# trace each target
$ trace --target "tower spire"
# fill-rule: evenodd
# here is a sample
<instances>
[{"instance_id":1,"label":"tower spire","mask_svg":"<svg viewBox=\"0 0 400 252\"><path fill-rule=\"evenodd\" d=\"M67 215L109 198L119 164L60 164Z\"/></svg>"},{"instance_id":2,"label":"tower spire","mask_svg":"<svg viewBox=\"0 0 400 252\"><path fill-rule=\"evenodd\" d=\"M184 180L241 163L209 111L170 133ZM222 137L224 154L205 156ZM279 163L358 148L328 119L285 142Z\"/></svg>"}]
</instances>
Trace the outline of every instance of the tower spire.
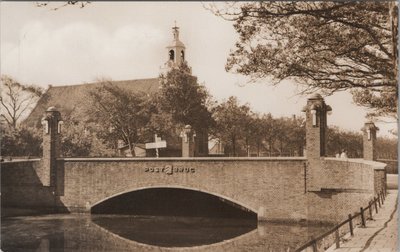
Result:
<instances>
[{"instance_id":1,"label":"tower spire","mask_svg":"<svg viewBox=\"0 0 400 252\"><path fill-rule=\"evenodd\" d=\"M176 23L176 19L174 22L174 27L171 29L175 30L173 32L174 40L175 40L179 41L179 27L177 27Z\"/></svg>"},{"instance_id":2,"label":"tower spire","mask_svg":"<svg viewBox=\"0 0 400 252\"><path fill-rule=\"evenodd\" d=\"M173 33L173 41L167 46L168 58L167 62L165 63L162 71L166 70L167 71L174 68L177 68L182 65L186 63L185 46L180 40L179 37L179 28L176 23L176 21L174 21L174 26L172 27Z\"/></svg>"}]
</instances>

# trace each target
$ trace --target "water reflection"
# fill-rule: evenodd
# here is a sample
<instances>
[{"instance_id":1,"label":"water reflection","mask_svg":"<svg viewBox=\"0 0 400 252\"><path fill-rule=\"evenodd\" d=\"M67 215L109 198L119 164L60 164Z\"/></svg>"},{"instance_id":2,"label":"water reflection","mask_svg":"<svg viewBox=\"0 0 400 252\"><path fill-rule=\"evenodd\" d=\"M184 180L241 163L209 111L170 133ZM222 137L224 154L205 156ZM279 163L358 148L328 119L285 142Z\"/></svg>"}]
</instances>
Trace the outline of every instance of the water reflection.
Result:
<instances>
[{"instance_id":1,"label":"water reflection","mask_svg":"<svg viewBox=\"0 0 400 252\"><path fill-rule=\"evenodd\" d=\"M2 246L2 251L141 251L275 251L292 251L297 247L306 242L311 236L315 236L325 231L328 227L276 224L270 223L258 224L248 220L232 219L199 218L143 217L100 215L96 216L84 215L50 215L37 217L22 217L10 218L2 220L1 232Z\"/></svg>"},{"instance_id":2,"label":"water reflection","mask_svg":"<svg viewBox=\"0 0 400 252\"><path fill-rule=\"evenodd\" d=\"M146 217L142 216L134 216L102 215L92 217L92 221L99 226L107 230L124 238L146 244L165 247L188 247L211 244L236 237L249 232L257 228L257 221L244 219L225 219L194 217L174 217L150 216Z\"/></svg>"}]
</instances>

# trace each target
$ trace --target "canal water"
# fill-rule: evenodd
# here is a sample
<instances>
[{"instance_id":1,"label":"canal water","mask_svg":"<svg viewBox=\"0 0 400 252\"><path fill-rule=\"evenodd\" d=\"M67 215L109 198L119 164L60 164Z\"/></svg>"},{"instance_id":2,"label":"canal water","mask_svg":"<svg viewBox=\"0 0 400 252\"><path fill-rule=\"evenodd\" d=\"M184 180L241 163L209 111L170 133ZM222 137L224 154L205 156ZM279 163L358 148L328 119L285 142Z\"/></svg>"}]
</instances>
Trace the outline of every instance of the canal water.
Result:
<instances>
[{"instance_id":1,"label":"canal water","mask_svg":"<svg viewBox=\"0 0 400 252\"><path fill-rule=\"evenodd\" d=\"M258 223L253 219L228 218L190 217L154 216L112 215L88 214L69 214L61 215L53 215L31 216L2 218L1 227L1 250L6 251L39 251L43 252L52 251L147 251L259 251L286 252L291 251L330 228L329 226L302 225L298 224Z\"/></svg>"}]
</instances>

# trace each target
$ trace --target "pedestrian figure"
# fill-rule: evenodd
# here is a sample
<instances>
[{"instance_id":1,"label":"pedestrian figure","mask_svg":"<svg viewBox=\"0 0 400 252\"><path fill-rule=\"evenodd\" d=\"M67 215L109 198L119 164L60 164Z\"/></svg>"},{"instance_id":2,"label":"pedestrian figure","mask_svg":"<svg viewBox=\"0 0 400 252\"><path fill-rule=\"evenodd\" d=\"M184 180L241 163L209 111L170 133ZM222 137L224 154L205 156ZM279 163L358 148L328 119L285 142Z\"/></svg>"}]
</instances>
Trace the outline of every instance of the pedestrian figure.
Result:
<instances>
[{"instance_id":1,"label":"pedestrian figure","mask_svg":"<svg viewBox=\"0 0 400 252\"><path fill-rule=\"evenodd\" d=\"M340 154L340 158L346 158L344 159L348 158L347 153L348 152L344 149L342 149L342 153Z\"/></svg>"}]
</instances>

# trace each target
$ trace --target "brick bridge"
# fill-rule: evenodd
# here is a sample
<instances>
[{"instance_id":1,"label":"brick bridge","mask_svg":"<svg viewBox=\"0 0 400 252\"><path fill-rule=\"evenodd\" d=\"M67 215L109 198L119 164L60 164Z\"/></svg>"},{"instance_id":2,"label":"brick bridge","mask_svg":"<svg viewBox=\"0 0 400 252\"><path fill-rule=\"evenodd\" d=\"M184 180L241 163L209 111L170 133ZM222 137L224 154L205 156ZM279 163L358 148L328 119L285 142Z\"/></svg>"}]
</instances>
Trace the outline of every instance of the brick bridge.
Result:
<instances>
[{"instance_id":1,"label":"brick bridge","mask_svg":"<svg viewBox=\"0 0 400 252\"><path fill-rule=\"evenodd\" d=\"M44 118L43 143L43 159L37 160L3 163L1 169L2 208L43 208L61 211L76 212L90 212L91 208L106 200L125 193L152 188L179 188L198 191L213 195L237 204L257 214L259 220L288 220L295 221L304 220L329 221L334 222L342 220L347 214L358 209L384 188L386 176L384 168L385 164L373 161L375 157L374 150L377 129L373 123L366 123L363 129L364 135L364 159L342 159L325 157L327 127L326 122L326 115L330 108L319 95L309 98L304 110L306 114L306 157L284 158L231 158L193 157L194 140L189 129L185 132L187 136L182 139L183 158L59 158L60 138L60 113L54 109L47 110Z\"/></svg>"}]
</instances>

